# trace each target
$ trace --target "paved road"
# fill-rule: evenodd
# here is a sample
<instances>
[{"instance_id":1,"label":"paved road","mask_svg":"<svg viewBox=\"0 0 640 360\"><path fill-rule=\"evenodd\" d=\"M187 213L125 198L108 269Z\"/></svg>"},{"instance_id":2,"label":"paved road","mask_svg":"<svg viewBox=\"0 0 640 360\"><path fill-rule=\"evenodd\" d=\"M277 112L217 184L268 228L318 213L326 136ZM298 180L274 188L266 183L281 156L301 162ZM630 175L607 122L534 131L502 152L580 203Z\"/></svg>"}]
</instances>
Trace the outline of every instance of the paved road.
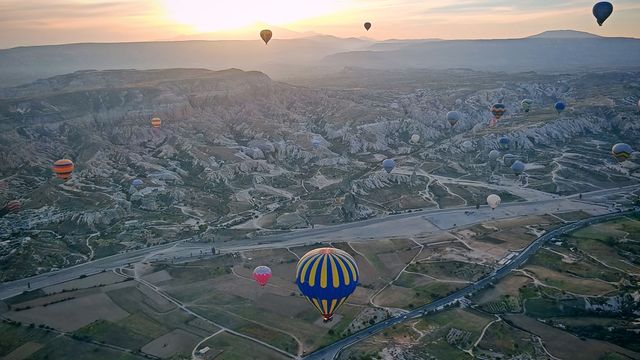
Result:
<instances>
[{"instance_id":1,"label":"paved road","mask_svg":"<svg viewBox=\"0 0 640 360\"><path fill-rule=\"evenodd\" d=\"M374 218L361 221L311 229L299 230L281 234L266 236L220 244L216 243L216 248L224 252L239 251L264 247L289 247L309 244L319 241L329 242L339 239L341 233L349 239L353 239L355 234L368 232L378 238L387 235L380 233L381 225L386 224L385 228L392 232L397 231L405 226L404 221L410 219L423 218L430 215L441 214L462 214L466 211L476 211L475 207L457 207L444 209L430 209ZM191 252L196 255L202 250L210 250L210 244L182 244L184 240L173 242L103 258L56 271L10 282L0 284L0 299L5 299L19 294L28 289L29 284L33 290L75 279L82 275L90 275L106 270L111 270L129 263L135 263L147 258L154 254L164 253L165 257L170 258L174 256L182 258L189 256ZM553 208L552 204L559 204L578 196L574 195L567 197L559 197L549 200L509 203L502 204L500 208L501 214L496 210L495 219L514 217L507 210L514 208L530 206L532 208L545 206ZM622 188L605 189L583 194L583 199L625 192L629 192L631 188L638 188L640 185L633 185ZM480 212L487 212L487 206L482 206ZM395 221L399 226L389 226ZM372 227L366 232L367 227Z\"/></svg>"},{"instance_id":2,"label":"paved road","mask_svg":"<svg viewBox=\"0 0 640 360\"><path fill-rule=\"evenodd\" d=\"M640 210L605 214L578 221L561 227L546 233L535 240L526 248L517 255L513 260L486 277L476 282L445 297L401 315L386 320L340 340L305 357L304 360L332 360L343 350L352 345L384 330L392 326L413 318L419 317L431 312L439 311L445 306L453 303L482 289L488 285L497 281L508 275L511 271L521 266L532 255L547 241L562 234L574 231L580 228L599 222L610 220L619 217L629 215Z\"/></svg>"}]
</instances>

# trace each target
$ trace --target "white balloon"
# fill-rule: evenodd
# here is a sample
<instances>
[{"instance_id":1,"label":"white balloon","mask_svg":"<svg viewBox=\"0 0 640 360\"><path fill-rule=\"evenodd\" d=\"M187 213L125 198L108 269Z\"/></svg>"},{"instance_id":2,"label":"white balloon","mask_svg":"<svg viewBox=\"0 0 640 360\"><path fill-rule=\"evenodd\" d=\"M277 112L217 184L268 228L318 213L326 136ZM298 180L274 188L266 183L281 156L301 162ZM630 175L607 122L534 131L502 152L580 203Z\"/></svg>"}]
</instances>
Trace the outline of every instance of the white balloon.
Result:
<instances>
[{"instance_id":1,"label":"white balloon","mask_svg":"<svg viewBox=\"0 0 640 360\"><path fill-rule=\"evenodd\" d=\"M501 201L501 197L495 194L492 194L487 197L487 204L493 209L497 208L500 205Z\"/></svg>"}]
</instances>

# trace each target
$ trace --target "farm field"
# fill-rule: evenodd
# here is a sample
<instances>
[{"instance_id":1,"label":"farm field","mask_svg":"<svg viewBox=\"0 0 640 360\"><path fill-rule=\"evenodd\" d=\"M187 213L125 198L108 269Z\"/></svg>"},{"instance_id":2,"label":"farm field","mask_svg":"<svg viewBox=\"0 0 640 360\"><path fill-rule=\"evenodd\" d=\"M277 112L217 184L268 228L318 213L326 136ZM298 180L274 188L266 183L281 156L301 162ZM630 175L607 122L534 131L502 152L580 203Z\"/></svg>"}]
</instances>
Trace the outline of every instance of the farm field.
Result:
<instances>
[{"instance_id":1,"label":"farm field","mask_svg":"<svg viewBox=\"0 0 640 360\"><path fill-rule=\"evenodd\" d=\"M296 264L300 256L318 246L249 250L179 263L163 262L137 264L118 273L102 273L17 296L6 301L1 315L8 321L20 321L24 330L32 323L69 334L61 341L68 347L78 342L105 352L121 351L134 358L139 354L168 359L187 359L194 350L210 347L202 359L243 359L249 353L275 359L306 354L386 318L393 312L411 309L438 299L491 273L502 257L527 243L539 232L556 225L559 220L548 215L533 218L498 221L428 236L331 243L353 256L360 270L360 285L330 323L322 323L318 313L300 293L294 281ZM344 352L341 358L366 358L379 354L458 359L503 355L545 356L538 336L546 346L545 338L533 324L511 316L521 314L528 319L539 319L562 325L567 329L550 328L574 337L587 333L589 326L613 327L615 336L600 332L601 340L594 341L633 352L634 343L623 332L634 328L633 322L596 320L588 315L598 307L605 310L616 307L631 311L620 296L634 276L595 260L589 251L606 254L601 248L572 246L572 238L568 237L559 244L547 244L522 268L471 297L466 308L452 308L395 326ZM14 358L44 354L55 360L59 350L48 348L52 342L35 338L8 347L4 353ZM265 288L258 286L252 278L252 270L259 265L268 265L274 274ZM580 233L577 243L587 238L609 248L613 242L594 239L598 232ZM631 238L633 233L613 232L624 238ZM625 260L611 251L607 256Z\"/></svg>"}]
</instances>

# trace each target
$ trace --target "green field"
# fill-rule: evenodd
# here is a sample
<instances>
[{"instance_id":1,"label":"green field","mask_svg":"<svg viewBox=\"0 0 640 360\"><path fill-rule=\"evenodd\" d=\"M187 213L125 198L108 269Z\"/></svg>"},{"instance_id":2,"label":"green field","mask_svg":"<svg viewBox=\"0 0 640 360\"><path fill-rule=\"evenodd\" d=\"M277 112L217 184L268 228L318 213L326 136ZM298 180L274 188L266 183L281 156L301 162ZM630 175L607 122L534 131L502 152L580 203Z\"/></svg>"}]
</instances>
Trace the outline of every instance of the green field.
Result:
<instances>
[{"instance_id":1,"label":"green field","mask_svg":"<svg viewBox=\"0 0 640 360\"><path fill-rule=\"evenodd\" d=\"M141 348L154 338L144 332L142 333L135 332L126 327L106 321L99 320L78 330L73 334L81 339L85 338L97 341L115 345L132 350L136 350Z\"/></svg>"},{"instance_id":2,"label":"green field","mask_svg":"<svg viewBox=\"0 0 640 360\"><path fill-rule=\"evenodd\" d=\"M531 336L527 333L510 326L501 321L493 324L488 328L482 340L479 344L479 348L486 350L497 351L506 355L515 355L525 353L529 353L532 357L535 353L532 344Z\"/></svg>"},{"instance_id":3,"label":"green field","mask_svg":"<svg viewBox=\"0 0 640 360\"><path fill-rule=\"evenodd\" d=\"M18 326L0 323L0 358L3 358L21 345L30 342L43 345L44 346L28 357L31 360L65 360L72 356L77 359L108 360L139 360L144 359L144 357L111 349L69 337L63 336L40 329L36 327Z\"/></svg>"}]
</instances>

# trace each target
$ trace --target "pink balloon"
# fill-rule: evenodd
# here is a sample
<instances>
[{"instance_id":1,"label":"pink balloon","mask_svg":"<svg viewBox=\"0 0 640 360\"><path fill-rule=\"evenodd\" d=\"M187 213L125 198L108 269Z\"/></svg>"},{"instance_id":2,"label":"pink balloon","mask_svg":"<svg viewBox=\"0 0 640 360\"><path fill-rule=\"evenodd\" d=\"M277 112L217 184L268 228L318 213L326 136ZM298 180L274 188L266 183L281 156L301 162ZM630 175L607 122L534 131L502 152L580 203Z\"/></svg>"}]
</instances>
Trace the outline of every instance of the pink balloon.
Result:
<instances>
[{"instance_id":1,"label":"pink balloon","mask_svg":"<svg viewBox=\"0 0 640 360\"><path fill-rule=\"evenodd\" d=\"M253 274L253 278L256 282L262 286L265 286L268 282L271 277L272 277L272 273L270 268L266 266L259 266L254 269Z\"/></svg>"}]
</instances>

